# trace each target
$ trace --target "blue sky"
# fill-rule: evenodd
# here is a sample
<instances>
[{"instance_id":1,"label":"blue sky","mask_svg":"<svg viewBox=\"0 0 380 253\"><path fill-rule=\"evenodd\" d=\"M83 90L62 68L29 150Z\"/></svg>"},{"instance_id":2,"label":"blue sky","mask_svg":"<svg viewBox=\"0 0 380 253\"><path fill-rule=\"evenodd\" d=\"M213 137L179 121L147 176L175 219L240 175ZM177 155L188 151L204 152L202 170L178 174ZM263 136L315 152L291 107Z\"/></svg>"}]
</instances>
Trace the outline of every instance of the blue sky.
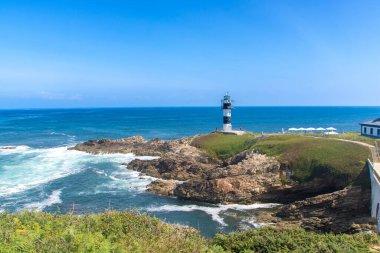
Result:
<instances>
[{"instance_id":1,"label":"blue sky","mask_svg":"<svg viewBox=\"0 0 380 253\"><path fill-rule=\"evenodd\" d=\"M229 91L238 105L268 106L311 105L380 105L380 2L376 0L311 0L267 0L152 0L118 1L78 0L38 1L0 0L0 108L67 107L201 106L217 105L225 91Z\"/></svg>"}]
</instances>

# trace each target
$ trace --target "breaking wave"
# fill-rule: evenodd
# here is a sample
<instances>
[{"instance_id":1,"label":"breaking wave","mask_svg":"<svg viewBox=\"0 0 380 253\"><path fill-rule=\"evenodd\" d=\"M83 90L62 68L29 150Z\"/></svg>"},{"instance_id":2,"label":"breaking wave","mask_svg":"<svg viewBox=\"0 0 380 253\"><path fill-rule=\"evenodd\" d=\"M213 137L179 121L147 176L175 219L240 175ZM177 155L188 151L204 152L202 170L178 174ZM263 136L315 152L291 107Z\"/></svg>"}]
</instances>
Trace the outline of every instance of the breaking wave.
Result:
<instances>
[{"instance_id":1,"label":"breaking wave","mask_svg":"<svg viewBox=\"0 0 380 253\"><path fill-rule=\"evenodd\" d=\"M223 226L227 226L223 219L220 215L224 212L228 210L251 210L263 208L271 208L279 204L267 203L269 204L255 203L256 204L246 205L239 204L221 205L223 204L212 206L186 205L181 206L175 205L165 205L158 207L153 207L147 208L148 213L149 212L184 212L201 211L206 213L210 215L212 219L217 222Z\"/></svg>"},{"instance_id":2,"label":"breaking wave","mask_svg":"<svg viewBox=\"0 0 380 253\"><path fill-rule=\"evenodd\" d=\"M62 203L62 201L60 198L61 192L63 191L59 190L54 190L48 198L39 202L30 203L25 205L24 205L23 209L26 210L30 210L41 211L45 208L52 205Z\"/></svg>"},{"instance_id":3,"label":"breaking wave","mask_svg":"<svg viewBox=\"0 0 380 253\"><path fill-rule=\"evenodd\" d=\"M16 147L0 147L0 197L14 194L22 192L43 184L71 175L79 173L85 170L103 163L113 163L119 166L119 170L108 172L101 172L112 180L109 187L120 188L127 187L136 180L134 188L139 189L143 189L152 179L141 180L137 172L128 171L120 164L130 162L137 157L132 154L101 154L95 155L73 150L68 150L67 147L62 147L41 149L24 146L18 146ZM153 159L156 157L138 157L140 159Z\"/></svg>"}]
</instances>

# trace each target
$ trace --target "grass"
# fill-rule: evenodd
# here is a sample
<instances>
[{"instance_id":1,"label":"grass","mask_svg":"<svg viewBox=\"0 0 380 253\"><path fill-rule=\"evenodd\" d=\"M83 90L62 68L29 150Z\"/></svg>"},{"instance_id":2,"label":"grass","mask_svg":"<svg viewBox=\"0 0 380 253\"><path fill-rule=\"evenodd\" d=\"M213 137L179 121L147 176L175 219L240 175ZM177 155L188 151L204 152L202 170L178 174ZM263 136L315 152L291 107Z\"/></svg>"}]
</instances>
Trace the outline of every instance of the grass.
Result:
<instances>
[{"instance_id":1,"label":"grass","mask_svg":"<svg viewBox=\"0 0 380 253\"><path fill-rule=\"evenodd\" d=\"M377 142L380 147L380 140L378 139L371 138L364 136L363 137L360 133L354 132L347 132L349 133L345 133L334 135L308 134L305 135L310 136L315 136L327 138L333 138L349 140L362 142L365 143L372 145L374 145L375 141Z\"/></svg>"},{"instance_id":2,"label":"grass","mask_svg":"<svg viewBox=\"0 0 380 253\"><path fill-rule=\"evenodd\" d=\"M370 156L370 152L368 148L354 143L344 142L329 138L313 138L309 136L295 135L291 134L285 135L268 135L261 137L257 137L252 134L246 134L241 136L217 134L213 134L205 135L195 138L191 144L207 152L211 155L220 159L225 159L245 150L251 149L267 155L277 157L280 162L287 164L292 171L292 179L301 182L306 182L322 175L329 176L336 181L336 188L342 188L354 182L362 172L366 165L366 161ZM363 182L356 182L363 185L367 185L367 179L363 177ZM346 138L355 136L346 134Z\"/></svg>"},{"instance_id":3,"label":"grass","mask_svg":"<svg viewBox=\"0 0 380 253\"><path fill-rule=\"evenodd\" d=\"M251 147L254 149L271 156L277 156L281 162L289 164L289 167L292 168L294 179L300 182L310 181L312 179L323 174L329 175L342 184L339 188L347 185L353 182L359 175L366 165L366 161L370 156L370 150L366 147L353 143L344 142L332 139L323 139L291 135L273 135L258 141Z\"/></svg>"},{"instance_id":4,"label":"grass","mask_svg":"<svg viewBox=\"0 0 380 253\"><path fill-rule=\"evenodd\" d=\"M359 252L370 252L370 248L379 247L379 239L377 235L366 234L346 235L318 234L298 229L292 229L280 230L272 228L264 228L224 235L220 234L211 239L205 239L195 230L167 224L155 218L128 212L109 212L80 216L68 214L62 215L47 213L24 212L19 214L0 213L0 252L4 253L25 252L82 252L110 253L114 252L182 252L186 253L205 252L213 253L230 252Z\"/></svg>"},{"instance_id":5,"label":"grass","mask_svg":"<svg viewBox=\"0 0 380 253\"><path fill-rule=\"evenodd\" d=\"M218 133L211 133L213 134L202 135L197 137L192 140L192 145L201 149L209 153L212 157L220 159L226 159L235 155L245 150L249 149L252 145L256 138L254 134L249 133L242 135L230 135Z\"/></svg>"}]
</instances>

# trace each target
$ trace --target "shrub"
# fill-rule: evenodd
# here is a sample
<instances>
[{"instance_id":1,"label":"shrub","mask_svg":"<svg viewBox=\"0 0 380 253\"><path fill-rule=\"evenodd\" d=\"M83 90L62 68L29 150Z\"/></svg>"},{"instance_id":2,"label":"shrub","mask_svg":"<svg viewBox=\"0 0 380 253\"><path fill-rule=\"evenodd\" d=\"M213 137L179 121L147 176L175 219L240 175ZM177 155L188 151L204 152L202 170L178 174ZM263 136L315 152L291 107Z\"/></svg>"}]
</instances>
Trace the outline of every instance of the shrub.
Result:
<instances>
[{"instance_id":1,"label":"shrub","mask_svg":"<svg viewBox=\"0 0 380 253\"><path fill-rule=\"evenodd\" d=\"M228 235L216 235L213 240L213 244L218 245L228 252L256 252L260 253L273 252L310 252L331 252L338 253L361 252L370 252L370 247L374 245L378 245L379 241L378 236L369 234L359 234L353 235L343 234L339 235L329 234L319 234L312 232L307 232L302 229L287 229L281 230L269 227L264 228L235 233Z\"/></svg>"}]
</instances>

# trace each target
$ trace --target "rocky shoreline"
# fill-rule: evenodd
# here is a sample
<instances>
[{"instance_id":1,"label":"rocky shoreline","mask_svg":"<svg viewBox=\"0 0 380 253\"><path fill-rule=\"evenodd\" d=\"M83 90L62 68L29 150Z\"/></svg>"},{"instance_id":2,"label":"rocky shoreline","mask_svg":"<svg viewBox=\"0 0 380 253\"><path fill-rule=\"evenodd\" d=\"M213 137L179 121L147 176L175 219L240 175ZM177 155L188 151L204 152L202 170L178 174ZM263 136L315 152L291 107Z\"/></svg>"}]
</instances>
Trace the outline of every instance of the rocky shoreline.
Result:
<instances>
[{"instance_id":1,"label":"rocky shoreline","mask_svg":"<svg viewBox=\"0 0 380 253\"><path fill-rule=\"evenodd\" d=\"M204 202L229 204L233 203L248 204L257 202L280 203L285 205L274 211L264 213L256 217L262 222L270 222L277 226L300 226L308 230L339 233L350 233L374 230L374 222L369 216L369 210L370 192L359 187L352 187L338 190L334 188L334 180L322 176L311 181L303 183L294 182L291 178L292 171L287 164L279 162L276 158L258 153L254 150L244 151L226 160L220 160L193 146L192 141L194 137L167 141L156 139L146 141L141 137L131 137L126 139L116 140L103 139L101 140L89 141L76 145L73 149L90 153L133 153L139 156L158 156L153 160L135 160L128 164L125 164L127 169L134 170L158 179L149 185L147 191L157 194Z\"/></svg>"},{"instance_id":2,"label":"rocky shoreline","mask_svg":"<svg viewBox=\"0 0 380 253\"><path fill-rule=\"evenodd\" d=\"M376 232L376 220L369 215L370 197L370 191L362 189L356 186L326 194L323 194L282 206L276 210L262 213L257 217L258 222L271 223L278 227L301 227L309 231L335 233L358 233L368 231Z\"/></svg>"}]
</instances>

